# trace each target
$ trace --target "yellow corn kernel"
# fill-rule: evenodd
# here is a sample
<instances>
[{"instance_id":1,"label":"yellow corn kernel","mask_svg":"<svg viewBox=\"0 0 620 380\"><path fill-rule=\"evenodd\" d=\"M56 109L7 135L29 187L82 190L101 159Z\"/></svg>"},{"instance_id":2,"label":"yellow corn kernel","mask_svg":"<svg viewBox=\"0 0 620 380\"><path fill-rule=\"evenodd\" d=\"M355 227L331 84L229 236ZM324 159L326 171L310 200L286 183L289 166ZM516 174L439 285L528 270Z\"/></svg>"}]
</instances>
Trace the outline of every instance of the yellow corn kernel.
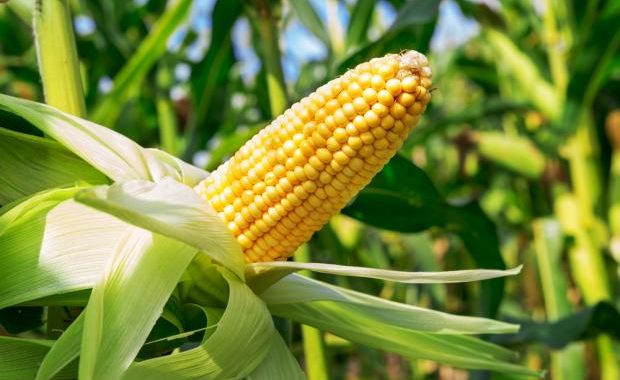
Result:
<instances>
[{"instance_id":1,"label":"yellow corn kernel","mask_svg":"<svg viewBox=\"0 0 620 380\"><path fill-rule=\"evenodd\" d=\"M241 246L247 262L279 260L288 258L297 247L306 241L349 201L387 162L396 152L425 109L430 98L431 72L426 57L414 50L399 54L390 54L359 65L342 76L331 81L295 104L250 140L229 160L194 188L227 223L229 229Z\"/></svg>"}]
</instances>

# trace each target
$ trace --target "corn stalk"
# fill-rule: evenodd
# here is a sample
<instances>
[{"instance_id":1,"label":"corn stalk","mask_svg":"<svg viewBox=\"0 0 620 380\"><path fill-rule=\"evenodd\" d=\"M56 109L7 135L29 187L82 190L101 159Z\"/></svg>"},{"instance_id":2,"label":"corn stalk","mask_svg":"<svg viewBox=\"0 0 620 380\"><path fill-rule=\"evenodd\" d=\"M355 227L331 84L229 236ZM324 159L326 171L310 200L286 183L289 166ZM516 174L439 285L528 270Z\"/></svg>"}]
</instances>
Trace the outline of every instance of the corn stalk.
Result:
<instances>
[{"instance_id":1,"label":"corn stalk","mask_svg":"<svg viewBox=\"0 0 620 380\"><path fill-rule=\"evenodd\" d=\"M42 79L46 102L55 107L72 114L83 117L86 113L86 109L81 79L79 63L68 0L55 0L49 1L37 0L33 17L36 48L40 74Z\"/></svg>"},{"instance_id":2,"label":"corn stalk","mask_svg":"<svg viewBox=\"0 0 620 380\"><path fill-rule=\"evenodd\" d=\"M600 155L596 135L596 128L590 110L593 102L597 84L592 82L587 88L584 100L580 107L573 136L568 139L562 151L568 160L572 184L572 194L567 198L576 203L571 207L576 223L572 231L564 230L575 238L575 242L568 252L573 276L584 297L587 304L593 304L602 300L608 300L612 297L602 254L603 242L600 235L605 226L596 212L602 208L602 177L599 165ZM548 56L554 87L558 94L564 94L567 88L567 61L560 48L572 42L572 34L569 28L558 29L558 18L554 10L566 15L566 5L548 0L544 23L545 33L548 38ZM620 374L620 368L615 357L612 341L609 336L600 336L596 340L599 357L601 378L605 380L617 379ZM561 95L563 108L567 108L566 96ZM559 40L560 36L564 36L564 41Z\"/></svg>"}]
</instances>

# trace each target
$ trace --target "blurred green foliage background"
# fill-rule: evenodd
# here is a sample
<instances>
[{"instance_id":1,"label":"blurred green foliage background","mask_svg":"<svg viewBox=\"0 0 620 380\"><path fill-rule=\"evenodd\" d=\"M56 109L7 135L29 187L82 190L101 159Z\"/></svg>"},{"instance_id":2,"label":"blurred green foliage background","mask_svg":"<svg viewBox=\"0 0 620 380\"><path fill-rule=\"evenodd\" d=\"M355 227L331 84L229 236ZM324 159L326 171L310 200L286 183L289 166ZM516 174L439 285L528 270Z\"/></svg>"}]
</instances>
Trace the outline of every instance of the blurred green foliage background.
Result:
<instances>
[{"instance_id":1,"label":"blurred green foliage background","mask_svg":"<svg viewBox=\"0 0 620 380\"><path fill-rule=\"evenodd\" d=\"M521 276L470 285L402 285L350 278L321 278L388 298L461 314L482 315L523 323L521 334L492 339L521 351L528 367L549 369L552 379L620 379L619 257L620 253L620 0L497 0L479 1L457 0L287 0L177 0L91 1L71 0L71 5L88 119L117 130L145 146L156 146L211 171L287 106L345 70L369 58L410 48L428 54L434 70L433 100L424 118L401 152L357 199L311 240L308 259L323 262L423 271L525 265ZM12 0L0 6L0 92L44 102L31 25L34 1ZM489 379L489 374L458 371L432 363L409 360L356 346L329 335L324 337L329 371L333 379ZM37 134L29 125L17 119L5 128ZM299 328L294 329L293 343L302 361L303 355Z\"/></svg>"}]
</instances>

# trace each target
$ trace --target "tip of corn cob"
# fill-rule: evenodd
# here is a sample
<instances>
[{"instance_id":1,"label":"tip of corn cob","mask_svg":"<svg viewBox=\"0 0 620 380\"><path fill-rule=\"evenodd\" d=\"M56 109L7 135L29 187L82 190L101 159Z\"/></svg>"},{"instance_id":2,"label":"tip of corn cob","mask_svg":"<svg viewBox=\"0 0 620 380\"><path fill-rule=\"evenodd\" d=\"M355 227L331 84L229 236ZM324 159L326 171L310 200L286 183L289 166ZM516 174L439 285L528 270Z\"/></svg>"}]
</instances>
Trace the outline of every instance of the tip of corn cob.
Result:
<instances>
[{"instance_id":1,"label":"tip of corn cob","mask_svg":"<svg viewBox=\"0 0 620 380\"><path fill-rule=\"evenodd\" d=\"M391 54L365 62L319 88L313 93L296 103L251 139L229 160L194 188L221 216L243 249L247 262L282 260L290 256L296 248L306 241L367 184L398 150L429 103L432 71L424 54L414 51L408 51L398 54Z\"/></svg>"}]
</instances>

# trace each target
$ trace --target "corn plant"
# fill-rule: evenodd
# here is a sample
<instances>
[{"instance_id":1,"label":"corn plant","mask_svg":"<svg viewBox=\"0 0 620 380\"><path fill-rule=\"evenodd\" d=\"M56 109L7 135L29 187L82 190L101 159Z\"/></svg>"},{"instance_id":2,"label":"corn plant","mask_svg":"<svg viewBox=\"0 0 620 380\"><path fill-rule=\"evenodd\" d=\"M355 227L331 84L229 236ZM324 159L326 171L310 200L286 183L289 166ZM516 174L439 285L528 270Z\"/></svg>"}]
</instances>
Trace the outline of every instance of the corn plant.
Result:
<instances>
[{"instance_id":1,"label":"corn plant","mask_svg":"<svg viewBox=\"0 0 620 380\"><path fill-rule=\"evenodd\" d=\"M466 2L359 0L355 1L253 0L109 2L56 0L12 0L0 8L0 184L0 378L15 379L210 379L449 378L453 367L470 370L466 376L500 379L539 376L548 370L554 379L580 379L587 374L613 380L617 374L617 355L616 264L605 253L617 251L617 117L598 118L614 95L618 33L603 41L600 34L613 25L618 8L613 1L545 3L544 9L505 0L498 9ZM476 19L481 32L460 47L429 51L432 37L439 33L444 6ZM320 45L322 56L297 64L298 77L291 73L291 56ZM605 122L614 149L599 154L593 136ZM297 47L287 38L301 29L314 43ZM254 59L259 63L250 77L243 67Z\"/></svg>"}]
</instances>

